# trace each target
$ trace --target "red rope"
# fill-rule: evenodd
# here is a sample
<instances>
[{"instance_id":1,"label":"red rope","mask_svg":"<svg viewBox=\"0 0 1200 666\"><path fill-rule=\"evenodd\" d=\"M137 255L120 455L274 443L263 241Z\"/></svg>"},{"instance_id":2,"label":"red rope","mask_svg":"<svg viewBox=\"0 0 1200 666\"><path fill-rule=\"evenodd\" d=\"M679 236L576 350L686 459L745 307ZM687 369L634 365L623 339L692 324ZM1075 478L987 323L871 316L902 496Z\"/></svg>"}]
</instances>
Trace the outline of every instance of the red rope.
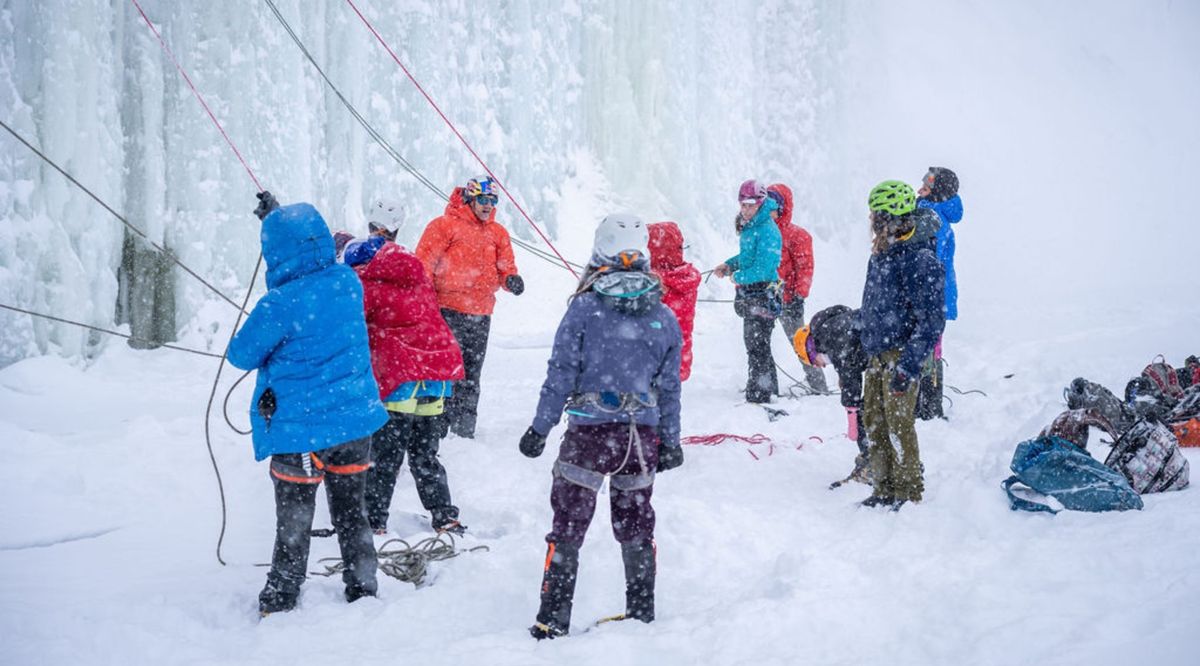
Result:
<instances>
[{"instance_id":1,"label":"red rope","mask_svg":"<svg viewBox=\"0 0 1200 666\"><path fill-rule=\"evenodd\" d=\"M499 186L509 200L549 247L569 271L578 279L579 276L569 263L521 206L464 137L431 97L405 66L371 23L358 8L352 0L346 0L353 10L368 29L385 49L391 57L448 126L455 135L488 174Z\"/></svg>"},{"instance_id":2,"label":"red rope","mask_svg":"<svg viewBox=\"0 0 1200 666\"><path fill-rule=\"evenodd\" d=\"M688 445L694 445L713 446L718 445L727 440L731 440L743 442L750 445L772 442L765 434L757 433L748 437L734 434L720 433L706 435L695 435L681 438L681 444Z\"/></svg>"},{"instance_id":3,"label":"red rope","mask_svg":"<svg viewBox=\"0 0 1200 666\"><path fill-rule=\"evenodd\" d=\"M137 0L131 0L147 25L158 39L164 50L168 55L183 78L208 115L237 157L254 183L259 192L264 190L253 172L192 82L189 76L181 66L178 60L158 31L153 25Z\"/></svg>"},{"instance_id":4,"label":"red rope","mask_svg":"<svg viewBox=\"0 0 1200 666\"><path fill-rule=\"evenodd\" d=\"M748 436L725 433L714 433L716 434L688 436L681 438L681 444L687 445L716 446L728 440L743 442L748 445L767 444L768 448L767 456L772 456L775 450L776 443L764 434L758 433ZM761 458L748 447L747 452L757 461ZM809 439L823 444L823 439L813 434ZM800 450L804 444L798 442L793 448Z\"/></svg>"}]
</instances>

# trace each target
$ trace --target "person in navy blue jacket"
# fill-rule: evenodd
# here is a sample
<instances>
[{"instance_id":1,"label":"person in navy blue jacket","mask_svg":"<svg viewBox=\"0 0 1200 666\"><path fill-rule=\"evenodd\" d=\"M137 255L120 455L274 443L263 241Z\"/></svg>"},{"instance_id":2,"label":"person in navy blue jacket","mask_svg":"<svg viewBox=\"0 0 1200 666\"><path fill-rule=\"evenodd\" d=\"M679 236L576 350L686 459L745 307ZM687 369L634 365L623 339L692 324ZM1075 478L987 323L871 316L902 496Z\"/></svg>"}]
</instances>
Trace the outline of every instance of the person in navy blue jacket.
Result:
<instances>
[{"instance_id":1,"label":"person in navy blue jacket","mask_svg":"<svg viewBox=\"0 0 1200 666\"><path fill-rule=\"evenodd\" d=\"M543 576L540 608L530 634L540 640L568 633L581 545L595 510L597 492L609 476L613 534L621 545L626 578L626 611L613 619L636 619L647 623L654 620L655 550L655 514L651 502L655 473L678 467L684 461L680 441L680 370L682 334L674 313L660 302L662 284L649 270L648 229L638 217L627 214L607 215L597 230L593 254L558 329L533 423L520 441L520 451L529 458L541 455L547 436L565 409L570 421L554 465L551 499L553 518Z\"/></svg>"},{"instance_id":2,"label":"person in navy blue jacket","mask_svg":"<svg viewBox=\"0 0 1200 666\"><path fill-rule=\"evenodd\" d=\"M317 486L325 478L332 523L335 527L345 569L343 577L347 602L377 593L377 558L364 510L364 476L369 464L370 436L388 420L372 373L361 284L351 268L335 262L334 241L320 213L307 202L280 207L269 192L262 192L256 214L262 219L261 240L268 289L230 343L227 358L234 367L258 371L250 412L256 461L271 457L270 472L274 483L277 523L271 569L258 601L262 615L294 609L306 573Z\"/></svg>"},{"instance_id":3,"label":"person in navy blue jacket","mask_svg":"<svg viewBox=\"0 0 1200 666\"><path fill-rule=\"evenodd\" d=\"M768 196L766 187L754 180L748 180L741 185L739 191L740 213L737 219L740 253L716 267L713 273L718 277L731 276L736 286L735 311L743 320L743 333L748 362L748 377L746 387L746 401L753 403L767 403L778 391L778 381L770 341L775 321L782 311L782 287L778 272L781 261L783 242L781 233L771 214L779 208L777 202Z\"/></svg>"},{"instance_id":4,"label":"person in navy blue jacket","mask_svg":"<svg viewBox=\"0 0 1200 666\"><path fill-rule=\"evenodd\" d=\"M918 193L917 208L930 210L937 213L941 223L936 236L936 253L945 270L945 295L944 306L946 321L957 319L957 284L954 266L955 238L952 226L959 223L963 215L963 204L958 192L959 182L956 174L946 167L929 167ZM942 360L942 341L940 338L934 350L932 362L922 376L916 411L917 419L945 418L942 406L944 387L944 364Z\"/></svg>"},{"instance_id":5,"label":"person in navy blue jacket","mask_svg":"<svg viewBox=\"0 0 1200 666\"><path fill-rule=\"evenodd\" d=\"M942 265L921 235L915 194L910 186L900 181L885 181L874 188L869 196L873 241L860 313L862 351L869 359L864 378L863 423L870 443L869 460L874 493L862 503L866 506L889 506L896 510L906 502L920 502L924 488L914 416L918 381L922 367L942 333L945 321L943 312L944 282Z\"/></svg>"}]
</instances>

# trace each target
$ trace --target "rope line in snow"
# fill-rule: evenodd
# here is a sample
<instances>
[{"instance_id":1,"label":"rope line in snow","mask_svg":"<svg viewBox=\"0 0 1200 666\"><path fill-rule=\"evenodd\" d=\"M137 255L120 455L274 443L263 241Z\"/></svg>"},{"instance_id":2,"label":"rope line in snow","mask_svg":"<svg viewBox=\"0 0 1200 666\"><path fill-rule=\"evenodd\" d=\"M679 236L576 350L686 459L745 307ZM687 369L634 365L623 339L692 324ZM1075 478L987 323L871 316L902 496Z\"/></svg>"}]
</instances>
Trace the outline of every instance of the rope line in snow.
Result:
<instances>
[{"instance_id":1,"label":"rope line in snow","mask_svg":"<svg viewBox=\"0 0 1200 666\"><path fill-rule=\"evenodd\" d=\"M258 192L264 191L256 176L215 116L168 45L148 17L137 0L131 0L146 24L153 33L197 99L204 109L210 119L224 138L239 160L256 187Z\"/></svg>"},{"instance_id":2,"label":"rope line in snow","mask_svg":"<svg viewBox=\"0 0 1200 666\"><path fill-rule=\"evenodd\" d=\"M739 441L751 446L761 444L766 444L768 448L767 456L772 456L777 445L775 441L761 433L745 436L728 433L715 433L706 435L694 435L681 438L681 444L686 445L715 446L728 441ZM757 461L762 459L752 450L747 447L747 453ZM814 440L819 443L823 443L823 439L813 434L807 440ZM798 451L803 448L803 443L797 443L792 447Z\"/></svg>"},{"instance_id":3,"label":"rope line in snow","mask_svg":"<svg viewBox=\"0 0 1200 666\"><path fill-rule=\"evenodd\" d=\"M497 184L509 200L568 270L577 278L579 277L575 270L517 201L502 182L495 175L488 165L478 154L457 128L420 84L366 17L355 4L353 0L345 0L350 6L374 37L378 41L460 141L486 172Z\"/></svg>"},{"instance_id":4,"label":"rope line in snow","mask_svg":"<svg viewBox=\"0 0 1200 666\"><path fill-rule=\"evenodd\" d=\"M84 192L129 229L170 260L226 302L237 309L237 303L223 293L217 288L183 263L174 253L153 241L139 228L134 225L56 163L29 142L6 123L0 120L0 125L45 162L60 173L69 181Z\"/></svg>"},{"instance_id":5,"label":"rope line in snow","mask_svg":"<svg viewBox=\"0 0 1200 666\"><path fill-rule=\"evenodd\" d=\"M134 341L143 342L156 347L161 347L213 358L221 358L222 356L218 354L170 344L158 342L119 332L67 319L40 313L0 303L0 308L28 315L71 325L123 338Z\"/></svg>"},{"instance_id":6,"label":"rope line in snow","mask_svg":"<svg viewBox=\"0 0 1200 666\"><path fill-rule=\"evenodd\" d=\"M463 554L490 550L489 546L483 545L465 549L457 549L453 536L445 531L432 537L425 538L413 544L403 539L393 538L382 544L377 550L378 566L380 571L398 580L420 586L427 576L429 564L433 562L448 560ZM318 564L324 564L326 571L314 571L309 574L328 577L343 572L347 566L338 556L319 559Z\"/></svg>"}]
</instances>

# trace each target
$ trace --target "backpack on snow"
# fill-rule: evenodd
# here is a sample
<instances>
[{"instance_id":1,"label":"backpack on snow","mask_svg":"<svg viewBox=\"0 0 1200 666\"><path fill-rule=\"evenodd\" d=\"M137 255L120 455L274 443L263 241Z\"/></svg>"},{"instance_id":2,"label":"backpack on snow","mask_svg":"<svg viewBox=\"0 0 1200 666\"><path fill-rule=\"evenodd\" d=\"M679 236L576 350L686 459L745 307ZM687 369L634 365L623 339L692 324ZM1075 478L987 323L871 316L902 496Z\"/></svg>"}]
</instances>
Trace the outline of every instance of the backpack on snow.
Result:
<instances>
[{"instance_id":1,"label":"backpack on snow","mask_svg":"<svg viewBox=\"0 0 1200 666\"><path fill-rule=\"evenodd\" d=\"M1010 466L1014 474L1001 483L1007 494L1012 510L1058 512L1047 503L1017 496L1013 490L1014 484L1021 483L1040 494L1055 498L1066 509L1094 512L1117 510L1141 509L1144 503L1122 474L1100 463L1083 449L1060 437L1046 436L1024 441L1016 447Z\"/></svg>"},{"instance_id":2,"label":"backpack on snow","mask_svg":"<svg viewBox=\"0 0 1200 666\"><path fill-rule=\"evenodd\" d=\"M1165 419L1177 438L1180 446L1189 447L1200 447L1200 384L1195 384L1185 392L1183 397L1167 415Z\"/></svg>"},{"instance_id":3,"label":"backpack on snow","mask_svg":"<svg viewBox=\"0 0 1200 666\"><path fill-rule=\"evenodd\" d=\"M1166 362L1162 355L1157 355L1151 364L1147 365L1142 372L1142 376L1150 379L1162 394L1172 401L1176 401L1183 397L1183 389L1180 383L1178 372Z\"/></svg>"},{"instance_id":4,"label":"backpack on snow","mask_svg":"<svg viewBox=\"0 0 1200 666\"><path fill-rule=\"evenodd\" d=\"M1070 410L1086 409L1095 411L1110 422L1114 430L1113 436L1117 437L1131 426L1136 419L1130 409L1114 394L1104 386L1079 377L1072 381L1070 385L1064 389L1064 398Z\"/></svg>"},{"instance_id":5,"label":"backpack on snow","mask_svg":"<svg viewBox=\"0 0 1200 666\"><path fill-rule=\"evenodd\" d=\"M1158 421L1140 420L1125 432L1114 444L1111 451L1105 461L1105 465L1120 472L1134 490L1140 494L1185 489L1189 483L1189 463L1180 450L1176 437L1168 427Z\"/></svg>"}]
</instances>

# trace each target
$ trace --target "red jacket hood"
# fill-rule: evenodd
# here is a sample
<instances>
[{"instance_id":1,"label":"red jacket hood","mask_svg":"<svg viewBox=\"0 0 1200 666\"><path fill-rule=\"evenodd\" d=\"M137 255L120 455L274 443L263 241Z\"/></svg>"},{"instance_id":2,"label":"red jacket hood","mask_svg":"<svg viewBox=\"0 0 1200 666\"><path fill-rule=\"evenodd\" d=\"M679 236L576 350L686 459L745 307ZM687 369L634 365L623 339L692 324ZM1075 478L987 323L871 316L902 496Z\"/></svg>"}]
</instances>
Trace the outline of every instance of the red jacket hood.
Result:
<instances>
[{"instance_id":1,"label":"red jacket hood","mask_svg":"<svg viewBox=\"0 0 1200 666\"><path fill-rule=\"evenodd\" d=\"M444 210L445 215L482 224L484 223L475 214L470 205L466 203L463 197L464 187L455 187ZM494 207L487 221L495 222L496 208Z\"/></svg>"},{"instance_id":2,"label":"red jacket hood","mask_svg":"<svg viewBox=\"0 0 1200 666\"><path fill-rule=\"evenodd\" d=\"M768 191L774 191L782 195L784 202L778 213L777 223L781 228L791 224L793 212L793 194L789 187L779 182L768 187Z\"/></svg>"},{"instance_id":3,"label":"red jacket hood","mask_svg":"<svg viewBox=\"0 0 1200 666\"><path fill-rule=\"evenodd\" d=\"M457 380L464 377L464 367L460 348L440 313L435 292L425 273L420 259L400 246L390 242L384 245L369 262L355 267L363 288L363 301L373 371L380 390L380 398L385 399L401 384L409 381L428 380Z\"/></svg>"},{"instance_id":4,"label":"red jacket hood","mask_svg":"<svg viewBox=\"0 0 1200 666\"><path fill-rule=\"evenodd\" d=\"M683 253L683 236L676 223L669 221L648 224L649 238L649 249L652 269L657 272L676 268L684 264Z\"/></svg>"},{"instance_id":5,"label":"red jacket hood","mask_svg":"<svg viewBox=\"0 0 1200 666\"><path fill-rule=\"evenodd\" d=\"M416 256L395 243L387 242L370 261L355 268L362 281L376 281L390 283L402 288L410 289L425 280L423 264Z\"/></svg>"}]
</instances>

